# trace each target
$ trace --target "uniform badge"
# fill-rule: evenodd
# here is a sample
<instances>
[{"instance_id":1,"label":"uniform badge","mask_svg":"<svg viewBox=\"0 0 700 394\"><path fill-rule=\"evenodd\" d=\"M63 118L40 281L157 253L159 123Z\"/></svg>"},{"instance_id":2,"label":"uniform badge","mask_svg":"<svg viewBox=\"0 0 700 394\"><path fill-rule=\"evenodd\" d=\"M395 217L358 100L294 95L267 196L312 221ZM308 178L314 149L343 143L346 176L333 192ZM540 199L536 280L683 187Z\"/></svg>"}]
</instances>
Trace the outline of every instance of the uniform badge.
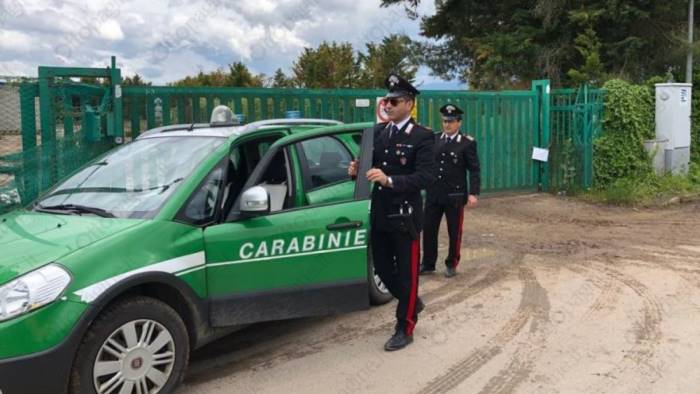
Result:
<instances>
[{"instance_id":1,"label":"uniform badge","mask_svg":"<svg viewBox=\"0 0 700 394\"><path fill-rule=\"evenodd\" d=\"M405 156L401 156L403 157L400 157L400 161L401 165L404 165L404 167L407 163L407 158Z\"/></svg>"}]
</instances>

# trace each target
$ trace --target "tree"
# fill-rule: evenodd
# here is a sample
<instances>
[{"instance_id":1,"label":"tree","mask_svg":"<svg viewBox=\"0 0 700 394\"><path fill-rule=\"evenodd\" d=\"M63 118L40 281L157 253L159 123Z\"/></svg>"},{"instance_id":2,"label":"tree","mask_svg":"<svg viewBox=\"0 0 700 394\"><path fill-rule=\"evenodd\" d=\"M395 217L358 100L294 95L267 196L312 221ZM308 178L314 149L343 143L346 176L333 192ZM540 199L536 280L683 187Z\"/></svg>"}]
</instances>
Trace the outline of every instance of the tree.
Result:
<instances>
[{"instance_id":1,"label":"tree","mask_svg":"<svg viewBox=\"0 0 700 394\"><path fill-rule=\"evenodd\" d=\"M128 76L123 79L122 84L124 86L150 86L153 84L150 82L145 81L138 73L132 77L128 77Z\"/></svg>"},{"instance_id":2,"label":"tree","mask_svg":"<svg viewBox=\"0 0 700 394\"><path fill-rule=\"evenodd\" d=\"M381 43L370 43L366 44L367 54L360 53L358 55L361 68L360 77L360 82L362 87L371 88L383 88L385 79L388 74L394 72L413 82L418 67L410 38L404 35L391 35L382 39Z\"/></svg>"},{"instance_id":3,"label":"tree","mask_svg":"<svg viewBox=\"0 0 700 394\"><path fill-rule=\"evenodd\" d=\"M290 88L294 87L294 80L286 75L279 67L275 72L271 82L271 87L276 88Z\"/></svg>"},{"instance_id":4,"label":"tree","mask_svg":"<svg viewBox=\"0 0 700 394\"><path fill-rule=\"evenodd\" d=\"M222 67L208 73L201 71L195 76L189 76L168 85L188 87L204 86L209 87L262 87L265 80L265 74L260 74L254 75L249 70L242 62L236 62L229 65L228 73Z\"/></svg>"},{"instance_id":5,"label":"tree","mask_svg":"<svg viewBox=\"0 0 700 394\"><path fill-rule=\"evenodd\" d=\"M221 87L225 86L226 78L226 74L223 69L219 68L208 73L201 71L195 76L187 76L183 79L172 83L171 85L183 87L196 87L200 86L213 87Z\"/></svg>"},{"instance_id":6,"label":"tree","mask_svg":"<svg viewBox=\"0 0 700 394\"><path fill-rule=\"evenodd\" d=\"M360 71L358 60L350 43L324 42L317 48L305 48L303 52L293 66L294 81L297 86L305 88L351 88L358 87Z\"/></svg>"},{"instance_id":7,"label":"tree","mask_svg":"<svg viewBox=\"0 0 700 394\"><path fill-rule=\"evenodd\" d=\"M433 73L447 79L458 78L477 88L488 89L527 85L531 79L548 78L556 85L569 84L593 76L607 75L627 77L634 81L642 81L653 75L663 73L669 66L682 64L685 55L680 32L686 31L687 1L678 0L545 0L484 2L476 0L435 0L436 14L421 19L421 34L429 40L420 43L421 60L431 68ZM382 0L383 7L398 4L415 11L421 0Z\"/></svg>"},{"instance_id":8,"label":"tree","mask_svg":"<svg viewBox=\"0 0 700 394\"><path fill-rule=\"evenodd\" d=\"M235 87L262 87L265 79L264 74L253 75L245 65L241 62L235 62L229 66L229 72L225 80L226 86Z\"/></svg>"}]
</instances>

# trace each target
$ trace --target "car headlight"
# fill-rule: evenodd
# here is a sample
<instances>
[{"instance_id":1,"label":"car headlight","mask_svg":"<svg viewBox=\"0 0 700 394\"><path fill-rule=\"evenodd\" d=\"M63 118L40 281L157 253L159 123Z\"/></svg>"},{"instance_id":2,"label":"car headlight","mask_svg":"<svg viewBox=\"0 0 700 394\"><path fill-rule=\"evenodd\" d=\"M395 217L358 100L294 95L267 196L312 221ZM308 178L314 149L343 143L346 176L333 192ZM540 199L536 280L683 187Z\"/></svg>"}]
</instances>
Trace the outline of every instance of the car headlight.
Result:
<instances>
[{"instance_id":1,"label":"car headlight","mask_svg":"<svg viewBox=\"0 0 700 394\"><path fill-rule=\"evenodd\" d=\"M71 277L66 270L55 264L51 264L26 274L0 287L0 322L8 320L51 303L61 295L71 281Z\"/></svg>"}]
</instances>

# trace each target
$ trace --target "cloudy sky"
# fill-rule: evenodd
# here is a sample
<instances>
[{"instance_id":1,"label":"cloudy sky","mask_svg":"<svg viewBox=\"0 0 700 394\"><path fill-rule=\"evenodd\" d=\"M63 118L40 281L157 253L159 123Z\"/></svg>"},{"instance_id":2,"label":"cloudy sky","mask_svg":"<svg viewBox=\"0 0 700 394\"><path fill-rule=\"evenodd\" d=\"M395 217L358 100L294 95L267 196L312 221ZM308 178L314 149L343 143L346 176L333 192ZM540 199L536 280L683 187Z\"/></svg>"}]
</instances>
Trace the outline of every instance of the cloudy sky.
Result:
<instances>
[{"instance_id":1,"label":"cloudy sky","mask_svg":"<svg viewBox=\"0 0 700 394\"><path fill-rule=\"evenodd\" d=\"M0 0L0 75L21 75L36 76L37 65L105 67L111 55L115 55L124 76L138 73L159 85L203 70L208 71L241 60L254 71L270 74L280 67L287 72L304 47L315 47L322 41L349 41L358 49L389 34L401 33L418 38L419 22L407 18L402 7L379 8L380 0L99 0L85 1L63 0ZM421 69L417 78L424 88L454 88L459 85L431 77L427 70ZM433 1L423 1L419 11L421 15L431 15L434 11Z\"/></svg>"}]
</instances>

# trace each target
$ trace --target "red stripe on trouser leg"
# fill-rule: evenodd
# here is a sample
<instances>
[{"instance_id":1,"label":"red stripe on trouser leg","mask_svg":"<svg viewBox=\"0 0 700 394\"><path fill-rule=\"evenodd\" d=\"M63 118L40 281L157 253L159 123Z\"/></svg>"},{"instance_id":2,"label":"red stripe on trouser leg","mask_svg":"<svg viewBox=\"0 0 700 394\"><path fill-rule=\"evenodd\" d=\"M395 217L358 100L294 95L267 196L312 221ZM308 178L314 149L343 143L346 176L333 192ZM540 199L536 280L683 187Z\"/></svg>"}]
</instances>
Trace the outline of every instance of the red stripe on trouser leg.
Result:
<instances>
[{"instance_id":1,"label":"red stripe on trouser leg","mask_svg":"<svg viewBox=\"0 0 700 394\"><path fill-rule=\"evenodd\" d=\"M457 236L455 242L454 248L455 248L453 256L454 256L453 269L458 267L461 255L460 254L461 249L462 233L463 223L464 209L463 207L459 214L458 229Z\"/></svg>"},{"instance_id":2,"label":"red stripe on trouser leg","mask_svg":"<svg viewBox=\"0 0 700 394\"><path fill-rule=\"evenodd\" d=\"M406 334L410 336L413 334L413 331L416 324L414 317L417 295L418 285L417 281L418 269L418 261L420 253L420 241L417 239L412 241L411 248L410 270L411 274L411 286L409 296L409 302L406 317L407 323L406 330Z\"/></svg>"}]
</instances>

